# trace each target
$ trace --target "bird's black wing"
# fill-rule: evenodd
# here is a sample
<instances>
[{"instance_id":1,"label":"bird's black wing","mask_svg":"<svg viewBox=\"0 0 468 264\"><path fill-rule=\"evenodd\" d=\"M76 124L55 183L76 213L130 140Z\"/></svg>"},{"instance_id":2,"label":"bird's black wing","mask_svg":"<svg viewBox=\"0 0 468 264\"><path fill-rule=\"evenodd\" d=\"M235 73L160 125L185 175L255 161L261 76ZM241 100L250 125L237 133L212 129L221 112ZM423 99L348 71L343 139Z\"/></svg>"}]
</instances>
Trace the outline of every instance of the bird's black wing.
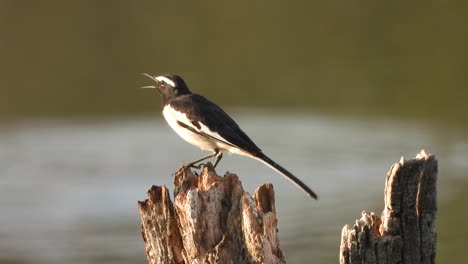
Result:
<instances>
[{"instance_id":1,"label":"bird's black wing","mask_svg":"<svg viewBox=\"0 0 468 264\"><path fill-rule=\"evenodd\" d=\"M318 199L316 193L300 180L287 170L266 156L242 130L233 119L218 106L202 96L194 94L190 94L177 97L169 102L170 106L175 110L185 113L191 124L185 124L179 121L179 125L195 133L201 134L214 140L219 141L231 146L234 146L251 154L256 159L261 161L284 176L289 180L314 199ZM200 123L207 127L211 133L206 133ZM216 131L222 139L213 135Z\"/></svg>"},{"instance_id":2,"label":"bird's black wing","mask_svg":"<svg viewBox=\"0 0 468 264\"><path fill-rule=\"evenodd\" d=\"M200 129L201 125L198 123L200 122L213 132L218 133L223 139L227 140L226 144L233 145L254 155L261 153L261 149L249 138L233 119L218 106L204 97L197 94L189 94L187 95L180 96L170 101L169 103L172 108L179 111L183 108L183 111L194 126Z\"/></svg>"}]
</instances>

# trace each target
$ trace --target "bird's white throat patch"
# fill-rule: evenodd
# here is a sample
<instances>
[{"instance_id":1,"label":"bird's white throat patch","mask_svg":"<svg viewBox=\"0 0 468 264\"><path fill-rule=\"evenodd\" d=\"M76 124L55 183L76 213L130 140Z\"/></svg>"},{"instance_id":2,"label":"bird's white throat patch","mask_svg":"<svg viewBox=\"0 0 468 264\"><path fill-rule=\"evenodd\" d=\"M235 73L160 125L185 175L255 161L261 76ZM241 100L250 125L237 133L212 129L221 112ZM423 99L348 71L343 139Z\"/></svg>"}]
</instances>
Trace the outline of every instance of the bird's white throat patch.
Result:
<instances>
[{"instance_id":1,"label":"bird's white throat patch","mask_svg":"<svg viewBox=\"0 0 468 264\"><path fill-rule=\"evenodd\" d=\"M155 78L157 81L164 82L169 85L175 88L176 86L174 82L175 81L173 81L168 78L164 76L158 76Z\"/></svg>"}]
</instances>

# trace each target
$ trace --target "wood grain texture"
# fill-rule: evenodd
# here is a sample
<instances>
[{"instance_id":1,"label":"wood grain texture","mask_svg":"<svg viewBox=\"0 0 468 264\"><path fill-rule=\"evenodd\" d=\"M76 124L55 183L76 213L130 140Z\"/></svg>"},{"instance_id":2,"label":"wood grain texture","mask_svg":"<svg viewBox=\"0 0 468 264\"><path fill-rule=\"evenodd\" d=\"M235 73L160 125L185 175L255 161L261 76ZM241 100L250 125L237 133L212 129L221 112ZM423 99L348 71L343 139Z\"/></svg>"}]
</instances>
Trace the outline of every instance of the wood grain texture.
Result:
<instances>
[{"instance_id":1,"label":"wood grain texture","mask_svg":"<svg viewBox=\"0 0 468 264\"><path fill-rule=\"evenodd\" d=\"M434 156L421 151L414 159L408 160L402 159L391 167L387 174L384 195L385 207L380 217L365 211L361 215L361 219L357 220L353 227L345 226L342 230L340 250L340 264L394 263L407 264L435 264L436 246L436 240L435 221L437 209L436 190L438 167L437 161Z\"/></svg>"},{"instance_id":2,"label":"wood grain texture","mask_svg":"<svg viewBox=\"0 0 468 264\"><path fill-rule=\"evenodd\" d=\"M210 163L201 170L200 176L196 176L189 168L182 168L175 174L174 183L174 204L169 197L167 188L154 186L148 190L148 199L139 203L140 214L142 222L142 233L149 263L278 263L285 263L285 257L279 245L273 186L269 184L265 184L259 187L252 196L243 190L241 183L236 175L227 172L224 177L218 176Z\"/></svg>"}]
</instances>

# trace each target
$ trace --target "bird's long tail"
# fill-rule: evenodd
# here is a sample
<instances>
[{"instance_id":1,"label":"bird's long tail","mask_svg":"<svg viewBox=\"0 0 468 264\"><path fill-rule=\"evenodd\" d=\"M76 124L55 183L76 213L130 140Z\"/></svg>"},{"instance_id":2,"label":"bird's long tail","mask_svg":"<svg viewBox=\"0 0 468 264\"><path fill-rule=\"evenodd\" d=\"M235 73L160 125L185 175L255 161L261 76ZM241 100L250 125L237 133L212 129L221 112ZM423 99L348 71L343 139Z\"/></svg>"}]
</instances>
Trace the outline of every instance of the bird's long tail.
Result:
<instances>
[{"instance_id":1,"label":"bird's long tail","mask_svg":"<svg viewBox=\"0 0 468 264\"><path fill-rule=\"evenodd\" d=\"M287 179L294 184L308 195L317 200L318 198L317 194L306 185L299 179L294 176L294 175L271 159L264 154L260 153L252 157L262 162L274 170L281 174Z\"/></svg>"}]
</instances>

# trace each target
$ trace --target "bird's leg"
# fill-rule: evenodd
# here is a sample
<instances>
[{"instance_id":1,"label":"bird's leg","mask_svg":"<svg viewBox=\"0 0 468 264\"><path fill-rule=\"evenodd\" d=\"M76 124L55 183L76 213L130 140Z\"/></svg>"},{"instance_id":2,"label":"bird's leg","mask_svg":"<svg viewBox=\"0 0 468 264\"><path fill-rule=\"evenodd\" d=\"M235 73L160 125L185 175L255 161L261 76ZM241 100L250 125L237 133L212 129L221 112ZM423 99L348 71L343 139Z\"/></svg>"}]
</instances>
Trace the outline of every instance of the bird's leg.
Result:
<instances>
[{"instance_id":1,"label":"bird's leg","mask_svg":"<svg viewBox=\"0 0 468 264\"><path fill-rule=\"evenodd\" d=\"M200 168L202 164L198 165L195 165L195 164L205 160L219 155L220 152L219 149L215 149L214 152L197 160L191 162L186 165L188 167L193 167L199 169L201 169Z\"/></svg>"},{"instance_id":2,"label":"bird's leg","mask_svg":"<svg viewBox=\"0 0 468 264\"><path fill-rule=\"evenodd\" d=\"M223 154L222 152L218 152L217 156L216 154L216 159L214 165L213 164L214 168L216 168L217 165L221 159L223 155Z\"/></svg>"}]
</instances>

